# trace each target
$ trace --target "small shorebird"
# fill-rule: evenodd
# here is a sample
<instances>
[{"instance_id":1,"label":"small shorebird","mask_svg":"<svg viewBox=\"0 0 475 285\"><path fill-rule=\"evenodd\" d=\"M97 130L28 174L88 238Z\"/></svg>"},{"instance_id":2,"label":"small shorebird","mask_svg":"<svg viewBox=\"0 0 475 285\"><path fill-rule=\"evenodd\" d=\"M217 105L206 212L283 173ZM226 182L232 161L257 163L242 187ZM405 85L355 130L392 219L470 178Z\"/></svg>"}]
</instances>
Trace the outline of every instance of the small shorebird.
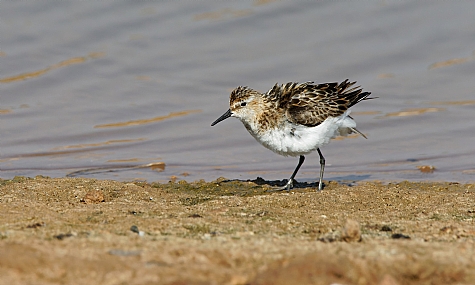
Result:
<instances>
[{"instance_id":1,"label":"small shorebird","mask_svg":"<svg viewBox=\"0 0 475 285\"><path fill-rule=\"evenodd\" d=\"M347 80L340 83L329 83L317 84L313 82L299 83L290 82L282 85L277 84L264 94L247 87L238 87L230 93L230 109L210 125L213 126L225 119L231 117L235 117L241 120L248 132L260 143L265 147L283 156L299 156L299 162L287 183L282 189L290 190L293 186L294 178L305 159L304 155L316 150L320 157L320 173L318 191L323 189L323 176L325 164L325 160L319 148L337 136L345 136L354 132L366 138L364 134L357 130L355 121L350 116L349 108L363 100L369 99L370 92L362 92L361 86L353 87L356 82L351 82Z\"/></svg>"}]
</instances>

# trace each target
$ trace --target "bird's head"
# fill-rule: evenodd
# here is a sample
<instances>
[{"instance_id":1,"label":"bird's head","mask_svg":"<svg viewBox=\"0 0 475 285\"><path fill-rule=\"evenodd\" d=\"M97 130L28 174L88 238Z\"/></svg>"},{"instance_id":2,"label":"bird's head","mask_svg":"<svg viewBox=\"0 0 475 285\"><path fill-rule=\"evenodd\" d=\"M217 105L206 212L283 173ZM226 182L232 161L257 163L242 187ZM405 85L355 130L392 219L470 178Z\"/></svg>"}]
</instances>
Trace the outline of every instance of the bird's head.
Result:
<instances>
[{"instance_id":1,"label":"bird's head","mask_svg":"<svg viewBox=\"0 0 475 285\"><path fill-rule=\"evenodd\" d=\"M259 103L258 103L261 99L260 93L252 89L245 87L240 86L236 88L231 92L230 97L230 109L210 125L213 126L222 121L230 117L235 117L241 119L239 120L245 121L255 115L258 109Z\"/></svg>"}]
</instances>

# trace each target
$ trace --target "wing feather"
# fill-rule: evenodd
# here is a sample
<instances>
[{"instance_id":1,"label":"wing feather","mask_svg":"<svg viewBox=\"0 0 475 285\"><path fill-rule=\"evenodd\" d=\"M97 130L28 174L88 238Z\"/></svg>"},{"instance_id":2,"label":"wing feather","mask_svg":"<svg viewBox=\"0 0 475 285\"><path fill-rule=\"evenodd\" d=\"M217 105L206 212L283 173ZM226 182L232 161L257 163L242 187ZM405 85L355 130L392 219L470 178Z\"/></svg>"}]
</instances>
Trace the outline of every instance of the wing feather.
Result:
<instances>
[{"instance_id":1,"label":"wing feather","mask_svg":"<svg viewBox=\"0 0 475 285\"><path fill-rule=\"evenodd\" d=\"M346 80L339 84L335 82L331 83L316 84L312 82L300 83L288 83L280 86L276 85L265 94L267 98L276 102L279 108L283 108L289 121L298 124L309 126L316 126L320 124L329 117L337 117L343 114L349 108L359 102L366 99L371 94L368 92L363 92L359 86L351 88L356 82L350 82Z\"/></svg>"}]
</instances>

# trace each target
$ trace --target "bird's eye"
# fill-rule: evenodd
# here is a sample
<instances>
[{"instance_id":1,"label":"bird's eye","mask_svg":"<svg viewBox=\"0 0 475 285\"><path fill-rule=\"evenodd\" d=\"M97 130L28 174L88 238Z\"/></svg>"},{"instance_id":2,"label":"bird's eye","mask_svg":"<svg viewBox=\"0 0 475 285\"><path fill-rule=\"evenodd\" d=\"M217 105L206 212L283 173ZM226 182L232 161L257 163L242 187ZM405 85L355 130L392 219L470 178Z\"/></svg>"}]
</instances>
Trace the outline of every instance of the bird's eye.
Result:
<instances>
[{"instance_id":1,"label":"bird's eye","mask_svg":"<svg viewBox=\"0 0 475 285\"><path fill-rule=\"evenodd\" d=\"M242 102L241 105L241 107L243 107L247 105L247 103L246 102Z\"/></svg>"}]
</instances>

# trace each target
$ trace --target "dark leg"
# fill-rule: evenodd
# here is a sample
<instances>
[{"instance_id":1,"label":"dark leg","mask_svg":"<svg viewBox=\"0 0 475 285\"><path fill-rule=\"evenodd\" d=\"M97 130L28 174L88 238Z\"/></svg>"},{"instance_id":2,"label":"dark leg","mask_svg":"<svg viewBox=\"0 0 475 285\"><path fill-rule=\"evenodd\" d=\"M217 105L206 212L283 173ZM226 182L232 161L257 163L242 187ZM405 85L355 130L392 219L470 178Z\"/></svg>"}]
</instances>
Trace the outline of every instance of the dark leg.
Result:
<instances>
[{"instance_id":1,"label":"dark leg","mask_svg":"<svg viewBox=\"0 0 475 285\"><path fill-rule=\"evenodd\" d=\"M318 191L321 191L323 188L323 184L322 179L323 181L323 176L325 164L325 159L322 154L319 148L317 148L318 153L320 157L320 175L319 180Z\"/></svg>"},{"instance_id":2,"label":"dark leg","mask_svg":"<svg viewBox=\"0 0 475 285\"><path fill-rule=\"evenodd\" d=\"M298 171L303 163L305 159L306 158L302 155L300 155L299 162L292 175L288 181L287 183L282 190L287 189L285 190L290 191L291 188L293 188L293 184L294 178L296 175Z\"/></svg>"}]
</instances>

